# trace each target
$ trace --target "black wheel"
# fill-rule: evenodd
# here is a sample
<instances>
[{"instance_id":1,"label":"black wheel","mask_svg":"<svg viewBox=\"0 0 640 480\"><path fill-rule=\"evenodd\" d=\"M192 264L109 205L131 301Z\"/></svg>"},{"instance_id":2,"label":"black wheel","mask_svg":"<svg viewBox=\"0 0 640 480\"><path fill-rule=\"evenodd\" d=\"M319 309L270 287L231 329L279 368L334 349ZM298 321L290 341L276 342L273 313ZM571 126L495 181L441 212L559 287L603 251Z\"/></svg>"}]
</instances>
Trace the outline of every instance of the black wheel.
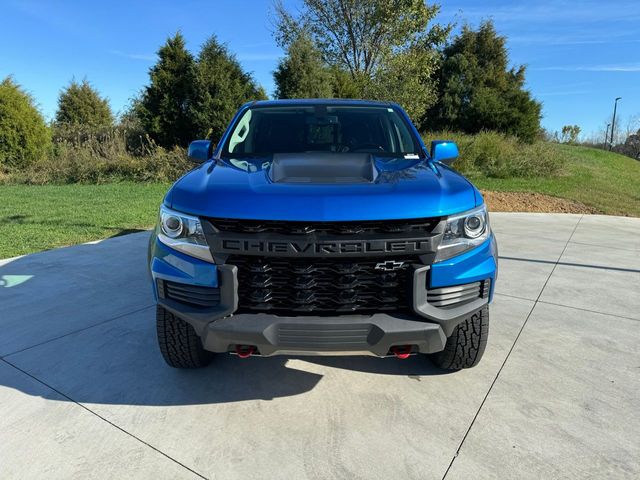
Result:
<instances>
[{"instance_id":1,"label":"black wheel","mask_svg":"<svg viewBox=\"0 0 640 480\"><path fill-rule=\"evenodd\" d=\"M448 337L444 350L432 355L432 359L437 366L443 369L452 370L459 370L465 368L471 368L478 364L483 355L486 346L489 330L489 310L487 305L480 310L471 315L457 326L450 337Z\"/></svg>"},{"instance_id":2,"label":"black wheel","mask_svg":"<svg viewBox=\"0 0 640 480\"><path fill-rule=\"evenodd\" d=\"M213 356L211 352L204 350L201 340L191 325L171 313L160 306L157 306L156 314L157 328L157 336L160 350L166 363L172 367L179 368L198 368L203 367L209 364Z\"/></svg>"}]
</instances>

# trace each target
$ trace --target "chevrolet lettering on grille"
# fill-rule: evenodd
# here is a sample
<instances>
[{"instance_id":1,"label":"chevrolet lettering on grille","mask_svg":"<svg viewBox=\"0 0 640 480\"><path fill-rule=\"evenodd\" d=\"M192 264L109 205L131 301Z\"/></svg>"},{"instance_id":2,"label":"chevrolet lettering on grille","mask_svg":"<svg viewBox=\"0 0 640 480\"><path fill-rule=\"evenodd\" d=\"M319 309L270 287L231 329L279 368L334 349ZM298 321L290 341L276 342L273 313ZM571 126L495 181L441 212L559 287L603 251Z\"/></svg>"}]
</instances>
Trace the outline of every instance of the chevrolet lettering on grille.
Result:
<instances>
[{"instance_id":1,"label":"chevrolet lettering on grille","mask_svg":"<svg viewBox=\"0 0 640 480\"><path fill-rule=\"evenodd\" d=\"M225 238L221 236L215 236L208 240L212 251L218 254L233 254L279 256L327 257L334 256L364 256L368 255L387 256L401 254L414 254L418 255L433 252L432 241L427 238L414 238L374 240L334 240L330 241L280 240Z\"/></svg>"}]
</instances>

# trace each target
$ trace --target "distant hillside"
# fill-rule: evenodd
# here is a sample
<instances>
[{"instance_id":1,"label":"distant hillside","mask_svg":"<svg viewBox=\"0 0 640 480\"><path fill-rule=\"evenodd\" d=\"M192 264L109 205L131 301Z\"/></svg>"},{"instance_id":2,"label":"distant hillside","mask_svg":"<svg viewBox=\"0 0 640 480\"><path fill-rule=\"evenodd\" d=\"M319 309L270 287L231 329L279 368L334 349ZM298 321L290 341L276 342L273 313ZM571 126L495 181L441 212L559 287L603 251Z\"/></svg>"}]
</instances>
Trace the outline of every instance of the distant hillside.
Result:
<instances>
[{"instance_id":1,"label":"distant hillside","mask_svg":"<svg viewBox=\"0 0 640 480\"><path fill-rule=\"evenodd\" d=\"M558 158L564 158L566 162L562 174L556 177L544 178L514 178L500 179L474 176L473 181L480 189L501 192L526 192L539 193L567 199L582 203L604 214L633 216L640 217L640 162L618 154L586 147L555 144L549 144Z\"/></svg>"}]
</instances>

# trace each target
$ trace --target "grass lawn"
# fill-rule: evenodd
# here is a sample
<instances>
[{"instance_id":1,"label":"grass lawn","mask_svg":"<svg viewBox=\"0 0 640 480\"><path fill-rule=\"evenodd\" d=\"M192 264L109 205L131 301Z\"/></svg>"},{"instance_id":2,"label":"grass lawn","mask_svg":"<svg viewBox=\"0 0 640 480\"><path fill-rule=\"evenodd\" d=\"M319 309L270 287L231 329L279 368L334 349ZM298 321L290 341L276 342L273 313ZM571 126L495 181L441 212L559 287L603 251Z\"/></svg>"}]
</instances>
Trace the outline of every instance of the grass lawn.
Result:
<instances>
[{"instance_id":1,"label":"grass lawn","mask_svg":"<svg viewBox=\"0 0 640 480\"><path fill-rule=\"evenodd\" d=\"M33 252L115 236L150 227L155 224L158 208L169 185L159 184L116 183L103 185L50 185L44 186L0 185L0 259Z\"/></svg>"},{"instance_id":2,"label":"grass lawn","mask_svg":"<svg viewBox=\"0 0 640 480\"><path fill-rule=\"evenodd\" d=\"M554 145L567 159L566 171L562 177L536 179L526 178L500 179L483 177L470 179L481 189L496 191L532 192L545 194L577 201L595 208L602 213L612 215L623 215L640 217L640 162L621 155L587 147L560 145Z\"/></svg>"},{"instance_id":3,"label":"grass lawn","mask_svg":"<svg viewBox=\"0 0 640 480\"><path fill-rule=\"evenodd\" d=\"M158 208L169 184L115 183L100 185L52 185L44 186L0 185L0 259L33 252L105 238L152 227L155 222ZM574 200L593 207L606 214L640 216L640 162L623 156L589 148L556 145L569 160L563 177L540 179L515 179L473 178L474 183L482 189L496 191L535 192Z\"/></svg>"}]
</instances>

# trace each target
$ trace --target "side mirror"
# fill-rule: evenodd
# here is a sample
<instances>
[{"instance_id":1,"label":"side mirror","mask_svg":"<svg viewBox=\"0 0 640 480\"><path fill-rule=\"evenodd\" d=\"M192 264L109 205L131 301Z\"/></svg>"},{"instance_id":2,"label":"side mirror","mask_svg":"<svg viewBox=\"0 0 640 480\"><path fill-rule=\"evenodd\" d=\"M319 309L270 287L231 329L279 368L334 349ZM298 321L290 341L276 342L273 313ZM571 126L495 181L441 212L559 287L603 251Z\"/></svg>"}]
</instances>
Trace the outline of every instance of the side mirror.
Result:
<instances>
[{"instance_id":1,"label":"side mirror","mask_svg":"<svg viewBox=\"0 0 640 480\"><path fill-rule=\"evenodd\" d=\"M209 158L209 154L211 143L209 140L197 140L190 143L188 149L188 159L196 163L201 163L206 162Z\"/></svg>"},{"instance_id":2,"label":"side mirror","mask_svg":"<svg viewBox=\"0 0 640 480\"><path fill-rule=\"evenodd\" d=\"M440 162L450 166L459 156L458 148L455 142L441 140L431 141L431 146L430 155L432 160L436 162Z\"/></svg>"}]
</instances>

